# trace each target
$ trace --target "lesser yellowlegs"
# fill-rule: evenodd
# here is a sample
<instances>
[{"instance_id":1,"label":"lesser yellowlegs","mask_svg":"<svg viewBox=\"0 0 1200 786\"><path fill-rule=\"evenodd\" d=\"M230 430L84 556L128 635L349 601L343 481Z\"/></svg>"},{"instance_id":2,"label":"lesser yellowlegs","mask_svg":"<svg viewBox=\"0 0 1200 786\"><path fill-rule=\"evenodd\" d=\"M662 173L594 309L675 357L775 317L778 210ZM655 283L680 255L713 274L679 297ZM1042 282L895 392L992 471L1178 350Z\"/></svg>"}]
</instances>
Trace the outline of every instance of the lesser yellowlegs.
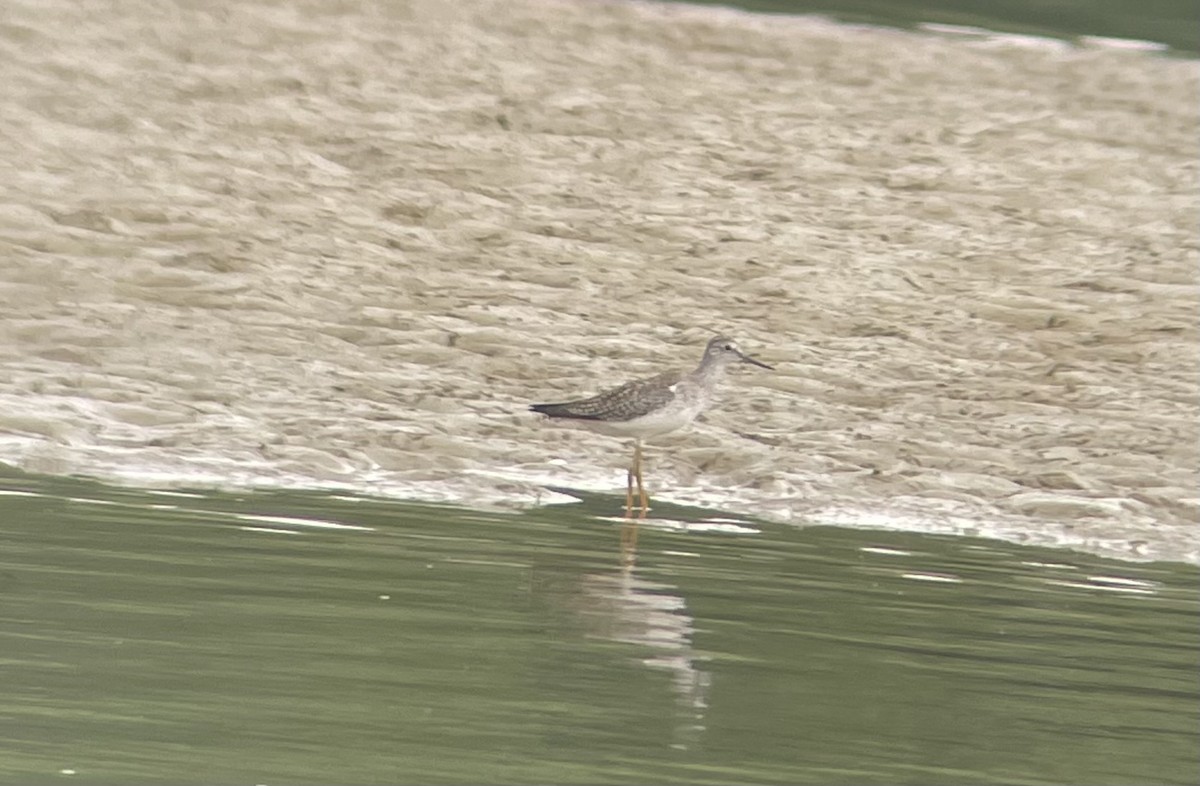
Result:
<instances>
[{"instance_id":1,"label":"lesser yellowlegs","mask_svg":"<svg viewBox=\"0 0 1200 786\"><path fill-rule=\"evenodd\" d=\"M700 364L692 372L668 371L649 378L633 381L588 398L559 403L531 405L531 410L561 421L573 423L603 434L634 439L634 457L627 474L626 511L632 510L634 484L636 484L643 514L649 508L649 499L643 484L641 465L641 444L643 439L674 431L690 423L710 404L714 390L729 365L736 363L748 363L768 369L772 367L743 353L734 341L727 337L719 335L709 340Z\"/></svg>"}]
</instances>

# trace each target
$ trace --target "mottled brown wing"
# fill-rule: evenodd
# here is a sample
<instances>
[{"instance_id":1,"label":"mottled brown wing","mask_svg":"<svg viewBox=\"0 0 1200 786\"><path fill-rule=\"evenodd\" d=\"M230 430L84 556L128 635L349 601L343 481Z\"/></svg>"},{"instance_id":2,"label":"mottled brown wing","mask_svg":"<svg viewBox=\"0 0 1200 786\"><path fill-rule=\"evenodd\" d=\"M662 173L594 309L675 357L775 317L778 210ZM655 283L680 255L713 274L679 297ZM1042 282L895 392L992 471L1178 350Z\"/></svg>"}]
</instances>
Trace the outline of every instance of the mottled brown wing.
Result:
<instances>
[{"instance_id":1,"label":"mottled brown wing","mask_svg":"<svg viewBox=\"0 0 1200 786\"><path fill-rule=\"evenodd\" d=\"M556 418L568 418L619 422L632 420L650 413L664 406L674 398L675 394L671 387L682 378L681 372L671 371L649 378L630 382L586 399L554 404L532 405L531 410Z\"/></svg>"}]
</instances>

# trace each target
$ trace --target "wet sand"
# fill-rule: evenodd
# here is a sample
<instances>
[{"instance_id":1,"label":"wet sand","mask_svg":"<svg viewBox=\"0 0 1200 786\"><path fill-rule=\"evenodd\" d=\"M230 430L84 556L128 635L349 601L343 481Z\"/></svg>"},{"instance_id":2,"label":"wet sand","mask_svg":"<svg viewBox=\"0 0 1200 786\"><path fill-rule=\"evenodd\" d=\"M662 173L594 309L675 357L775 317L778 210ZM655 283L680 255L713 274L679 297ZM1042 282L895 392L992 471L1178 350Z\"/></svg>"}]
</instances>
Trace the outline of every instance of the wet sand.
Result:
<instances>
[{"instance_id":1,"label":"wet sand","mask_svg":"<svg viewBox=\"0 0 1200 786\"><path fill-rule=\"evenodd\" d=\"M727 331L778 371L745 370L729 379L722 404L690 430L656 440L647 453L652 491L669 500L706 503L780 520L976 533L1141 559L1200 560L1198 472L1197 62L1047 41L913 33L682 6L518 0L514 2L90 4L17 0L0 20L5 80L0 92L0 460L37 473L80 473L137 484L329 484L407 497L522 507L553 500L545 484L622 491L628 447L614 439L541 424L523 405L591 391L667 364L694 364L709 328Z\"/></svg>"}]
</instances>

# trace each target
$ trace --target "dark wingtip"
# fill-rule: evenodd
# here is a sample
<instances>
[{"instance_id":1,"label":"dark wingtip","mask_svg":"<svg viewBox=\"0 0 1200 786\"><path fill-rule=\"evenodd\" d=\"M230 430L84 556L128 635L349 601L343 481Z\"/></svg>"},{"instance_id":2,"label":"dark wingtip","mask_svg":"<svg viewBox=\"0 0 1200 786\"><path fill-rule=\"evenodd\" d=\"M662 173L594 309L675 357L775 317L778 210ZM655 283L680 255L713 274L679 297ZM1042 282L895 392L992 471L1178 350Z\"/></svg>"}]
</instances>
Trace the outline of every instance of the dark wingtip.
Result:
<instances>
[{"instance_id":1,"label":"dark wingtip","mask_svg":"<svg viewBox=\"0 0 1200 786\"><path fill-rule=\"evenodd\" d=\"M536 404L529 407L530 410L547 416L551 418L563 418L575 420L596 420L603 419L596 415L576 412L571 409L572 402L562 403Z\"/></svg>"}]
</instances>

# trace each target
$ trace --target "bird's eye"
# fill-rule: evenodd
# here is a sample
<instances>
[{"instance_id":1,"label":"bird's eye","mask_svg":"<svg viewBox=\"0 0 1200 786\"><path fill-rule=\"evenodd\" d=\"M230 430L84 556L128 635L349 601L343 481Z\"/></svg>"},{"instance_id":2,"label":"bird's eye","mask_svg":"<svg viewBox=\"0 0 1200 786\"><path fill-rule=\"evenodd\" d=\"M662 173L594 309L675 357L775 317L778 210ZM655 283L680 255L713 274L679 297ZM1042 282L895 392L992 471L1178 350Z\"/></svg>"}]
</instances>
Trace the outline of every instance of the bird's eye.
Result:
<instances>
[{"instance_id":1,"label":"bird's eye","mask_svg":"<svg viewBox=\"0 0 1200 786\"><path fill-rule=\"evenodd\" d=\"M733 344L731 343L727 343L722 347L726 351L733 351L735 348Z\"/></svg>"}]
</instances>

